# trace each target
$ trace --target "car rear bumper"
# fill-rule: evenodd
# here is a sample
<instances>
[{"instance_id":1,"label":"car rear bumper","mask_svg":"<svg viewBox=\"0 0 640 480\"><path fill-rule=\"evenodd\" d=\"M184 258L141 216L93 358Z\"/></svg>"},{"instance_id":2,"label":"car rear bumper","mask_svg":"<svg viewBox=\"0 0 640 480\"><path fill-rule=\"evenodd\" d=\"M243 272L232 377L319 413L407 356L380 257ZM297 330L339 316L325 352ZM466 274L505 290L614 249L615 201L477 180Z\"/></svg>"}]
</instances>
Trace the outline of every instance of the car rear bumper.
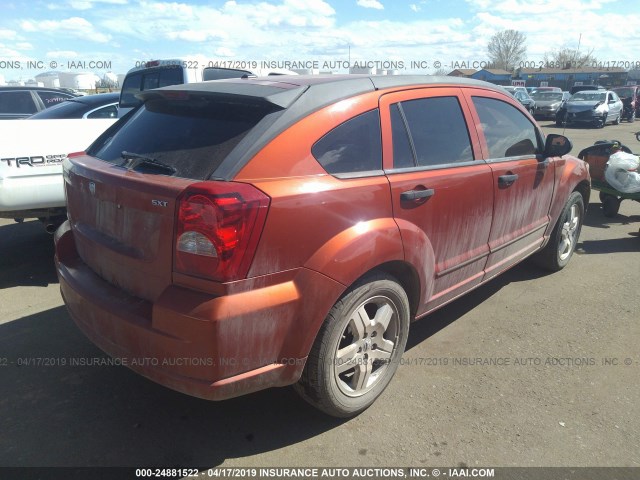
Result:
<instances>
[{"instance_id":1,"label":"car rear bumper","mask_svg":"<svg viewBox=\"0 0 640 480\"><path fill-rule=\"evenodd\" d=\"M307 269L299 269L256 279L234 282L232 293L216 295L171 285L152 303L130 295L105 281L93 272L78 255L72 233L67 222L56 233L56 265L62 295L72 318L89 339L123 365L162 385L193 396L211 400L221 400L271 387L289 385L296 382L302 373L308 352L319 327L344 286L320 274Z\"/></svg>"}]
</instances>

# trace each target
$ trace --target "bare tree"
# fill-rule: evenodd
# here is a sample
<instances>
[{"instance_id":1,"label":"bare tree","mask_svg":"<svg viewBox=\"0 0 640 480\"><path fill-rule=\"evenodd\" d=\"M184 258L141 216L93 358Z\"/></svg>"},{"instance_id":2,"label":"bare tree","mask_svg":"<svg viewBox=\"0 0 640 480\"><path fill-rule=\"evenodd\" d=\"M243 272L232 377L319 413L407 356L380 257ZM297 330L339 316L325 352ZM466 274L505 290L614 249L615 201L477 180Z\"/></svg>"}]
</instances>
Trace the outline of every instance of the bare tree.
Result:
<instances>
[{"instance_id":1,"label":"bare tree","mask_svg":"<svg viewBox=\"0 0 640 480\"><path fill-rule=\"evenodd\" d=\"M544 53L543 62L550 67L555 68L569 69L570 68L581 68L590 66L596 63L597 59L593 54L593 49L585 53L582 53L577 50L568 48L564 48L562 49Z\"/></svg>"},{"instance_id":2,"label":"bare tree","mask_svg":"<svg viewBox=\"0 0 640 480\"><path fill-rule=\"evenodd\" d=\"M488 56L493 67L502 69L511 72L517 68L519 63L525 58L526 52L526 35L515 30L504 30L493 35L490 40L487 47Z\"/></svg>"}]
</instances>

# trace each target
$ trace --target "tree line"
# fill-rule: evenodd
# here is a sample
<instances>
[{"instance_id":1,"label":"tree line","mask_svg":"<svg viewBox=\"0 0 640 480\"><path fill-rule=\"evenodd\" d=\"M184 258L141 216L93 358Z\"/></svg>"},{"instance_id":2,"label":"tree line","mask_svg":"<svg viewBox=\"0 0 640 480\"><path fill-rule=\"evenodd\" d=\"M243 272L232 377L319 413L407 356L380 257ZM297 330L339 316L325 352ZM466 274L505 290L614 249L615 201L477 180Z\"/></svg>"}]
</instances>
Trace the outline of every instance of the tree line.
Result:
<instances>
[{"instance_id":1,"label":"tree line","mask_svg":"<svg viewBox=\"0 0 640 480\"><path fill-rule=\"evenodd\" d=\"M516 30L509 29L498 32L492 36L487 46L487 53L491 64L486 68L501 69L510 72L514 72L522 62L526 60L526 35ZM587 52L581 52L577 49L565 48L561 48L544 53L543 60L543 64L562 65L562 68L580 68L589 66L597 62L596 58L593 54L593 49Z\"/></svg>"}]
</instances>

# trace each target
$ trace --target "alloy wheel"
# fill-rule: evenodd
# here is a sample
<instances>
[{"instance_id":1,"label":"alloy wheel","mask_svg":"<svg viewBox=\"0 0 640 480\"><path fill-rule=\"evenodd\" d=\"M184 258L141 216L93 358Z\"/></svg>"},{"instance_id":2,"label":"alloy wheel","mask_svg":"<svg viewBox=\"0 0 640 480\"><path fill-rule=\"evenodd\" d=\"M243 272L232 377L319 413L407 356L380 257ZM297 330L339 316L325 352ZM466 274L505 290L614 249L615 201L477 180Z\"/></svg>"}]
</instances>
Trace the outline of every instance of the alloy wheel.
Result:
<instances>
[{"instance_id":1,"label":"alloy wheel","mask_svg":"<svg viewBox=\"0 0 640 480\"><path fill-rule=\"evenodd\" d=\"M558 252L560 260L563 261L571 255L575 246L577 239L577 234L579 230L580 222L580 210L577 204L573 204L570 209L569 214L565 222L563 223L561 231L561 240L559 244Z\"/></svg>"},{"instance_id":2,"label":"alloy wheel","mask_svg":"<svg viewBox=\"0 0 640 480\"><path fill-rule=\"evenodd\" d=\"M399 328L399 316L397 306L386 296L375 296L361 303L352 313L336 348L334 368L334 379L340 391L345 395L351 397L356 397L364 394L371 390L383 376L390 363L394 350L398 342Z\"/></svg>"}]
</instances>

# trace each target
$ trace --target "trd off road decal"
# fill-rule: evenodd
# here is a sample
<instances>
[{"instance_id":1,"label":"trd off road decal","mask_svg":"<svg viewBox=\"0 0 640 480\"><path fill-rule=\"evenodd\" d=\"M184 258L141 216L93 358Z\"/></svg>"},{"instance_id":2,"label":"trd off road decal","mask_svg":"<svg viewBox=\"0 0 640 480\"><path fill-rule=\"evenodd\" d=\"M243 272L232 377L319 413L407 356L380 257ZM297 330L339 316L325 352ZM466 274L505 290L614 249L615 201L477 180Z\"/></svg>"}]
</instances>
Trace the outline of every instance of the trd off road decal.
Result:
<instances>
[{"instance_id":1,"label":"trd off road decal","mask_svg":"<svg viewBox=\"0 0 640 480\"><path fill-rule=\"evenodd\" d=\"M67 157L66 153L60 155L30 156L0 158L0 162L6 162L9 167L15 167L19 168L24 167L33 167L48 166L54 164L61 164Z\"/></svg>"}]
</instances>

